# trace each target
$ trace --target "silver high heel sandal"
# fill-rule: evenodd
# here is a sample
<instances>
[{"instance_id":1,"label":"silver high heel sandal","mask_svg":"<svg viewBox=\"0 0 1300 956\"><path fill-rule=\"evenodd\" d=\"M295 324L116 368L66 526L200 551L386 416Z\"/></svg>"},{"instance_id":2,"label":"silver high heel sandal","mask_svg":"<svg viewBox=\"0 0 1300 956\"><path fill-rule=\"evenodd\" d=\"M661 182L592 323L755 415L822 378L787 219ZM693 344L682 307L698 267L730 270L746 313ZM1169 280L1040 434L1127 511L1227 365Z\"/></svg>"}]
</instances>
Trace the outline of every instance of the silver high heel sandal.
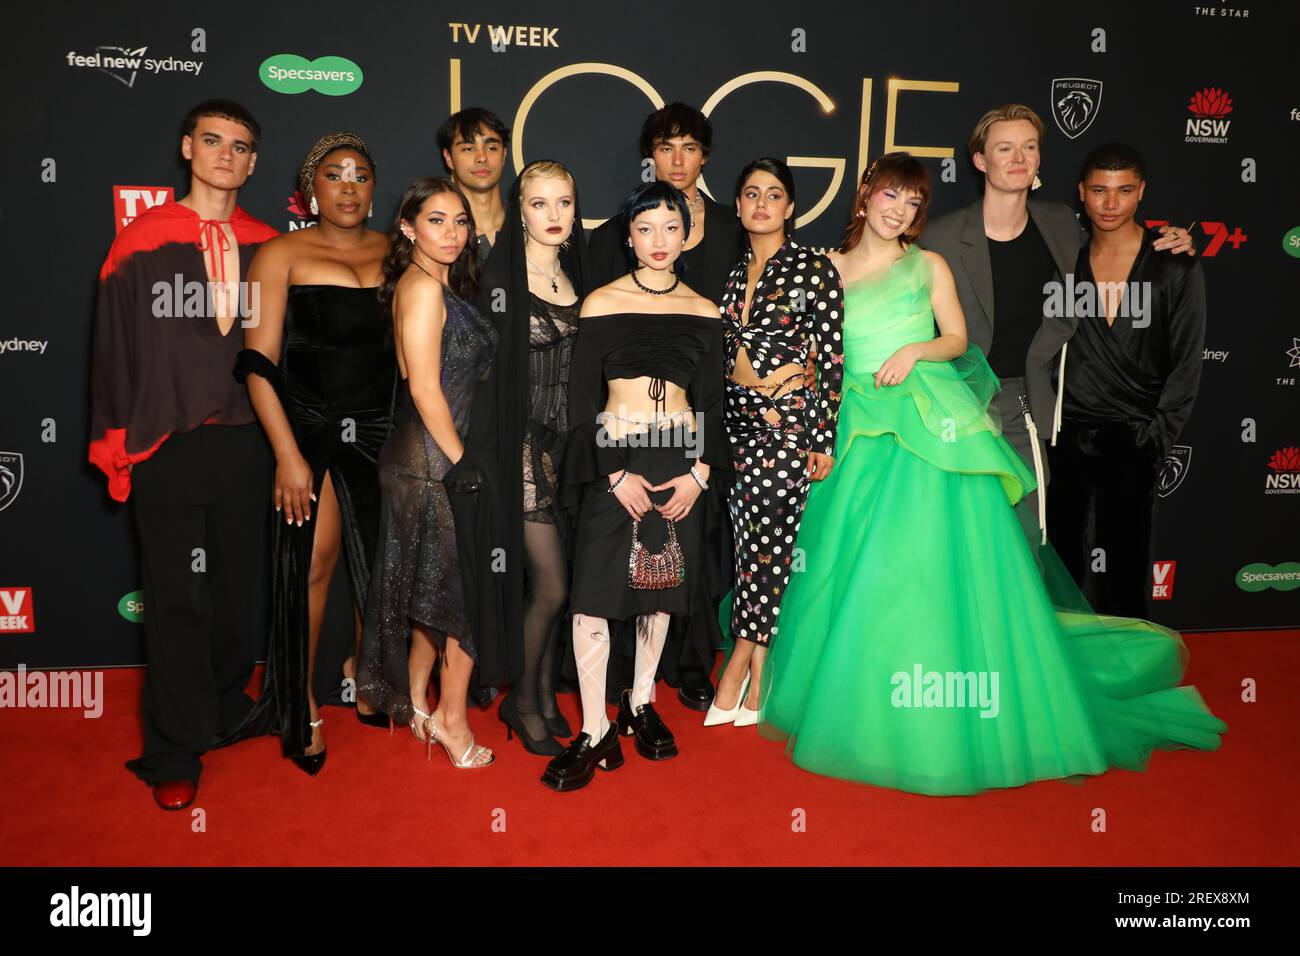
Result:
<instances>
[{"instance_id":1,"label":"silver high heel sandal","mask_svg":"<svg viewBox=\"0 0 1300 956\"><path fill-rule=\"evenodd\" d=\"M427 722L430 739L429 744L430 748L435 740L443 748L454 767L458 769L478 769L486 767L494 762L495 757L491 750L485 746L477 745L472 733L470 742L459 760L454 757L446 742L440 738L433 717L429 714ZM481 757L486 754L487 760L479 763Z\"/></svg>"}]
</instances>

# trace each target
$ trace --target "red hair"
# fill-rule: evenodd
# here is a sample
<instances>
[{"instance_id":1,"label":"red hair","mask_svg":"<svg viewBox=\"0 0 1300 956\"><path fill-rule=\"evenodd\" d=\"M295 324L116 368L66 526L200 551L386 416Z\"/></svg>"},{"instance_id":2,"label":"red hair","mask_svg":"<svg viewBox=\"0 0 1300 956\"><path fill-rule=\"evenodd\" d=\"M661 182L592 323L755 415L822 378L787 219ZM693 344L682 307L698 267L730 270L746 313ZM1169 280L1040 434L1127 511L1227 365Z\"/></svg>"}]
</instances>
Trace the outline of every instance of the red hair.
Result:
<instances>
[{"instance_id":1,"label":"red hair","mask_svg":"<svg viewBox=\"0 0 1300 956\"><path fill-rule=\"evenodd\" d=\"M846 254L859 244L866 225L865 214L866 207L873 194L887 188L918 193L920 204L912 223L899 239L905 245L916 242L923 233L932 189L928 170L920 161L907 152L899 151L883 155L869 166L864 173L853 202L850 219L839 251Z\"/></svg>"}]
</instances>

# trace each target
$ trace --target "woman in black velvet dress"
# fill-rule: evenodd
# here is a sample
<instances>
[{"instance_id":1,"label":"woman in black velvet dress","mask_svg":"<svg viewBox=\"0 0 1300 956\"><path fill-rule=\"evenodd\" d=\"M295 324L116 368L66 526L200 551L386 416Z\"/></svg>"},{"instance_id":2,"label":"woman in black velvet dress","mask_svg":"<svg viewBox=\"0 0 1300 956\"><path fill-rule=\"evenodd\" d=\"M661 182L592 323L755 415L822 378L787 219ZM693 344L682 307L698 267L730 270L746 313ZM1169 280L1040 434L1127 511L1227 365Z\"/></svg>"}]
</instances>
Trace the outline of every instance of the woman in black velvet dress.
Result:
<instances>
[{"instance_id":1,"label":"woman in black velvet dress","mask_svg":"<svg viewBox=\"0 0 1300 956\"><path fill-rule=\"evenodd\" d=\"M235 737L279 732L284 753L313 776L325 762L325 745L311 679L328 589L341 550L346 561L358 622L363 614L377 539L380 503L376 460L391 427L395 369L391 323L377 296L389 243L385 235L365 226L372 209L374 165L364 141L352 133L334 133L315 143L300 171L299 188L318 226L291 232L265 243L251 265L249 280L259 292L256 320L246 330L246 349L240 353L234 374L248 385L251 402L275 452L272 608L271 635L263 690L257 706Z\"/></svg>"}]
</instances>

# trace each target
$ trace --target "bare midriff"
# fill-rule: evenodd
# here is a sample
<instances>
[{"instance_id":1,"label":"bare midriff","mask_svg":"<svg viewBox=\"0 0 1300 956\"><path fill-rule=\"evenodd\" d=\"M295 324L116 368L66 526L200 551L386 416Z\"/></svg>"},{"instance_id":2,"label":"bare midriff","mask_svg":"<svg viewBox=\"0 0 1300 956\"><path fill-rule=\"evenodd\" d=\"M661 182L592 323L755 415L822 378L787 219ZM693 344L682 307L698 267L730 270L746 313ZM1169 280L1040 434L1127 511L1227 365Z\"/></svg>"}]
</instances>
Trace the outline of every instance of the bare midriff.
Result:
<instances>
[{"instance_id":1,"label":"bare midriff","mask_svg":"<svg viewBox=\"0 0 1300 956\"><path fill-rule=\"evenodd\" d=\"M604 421L605 429L612 438L618 439L632 432L643 432L648 427L672 427L683 422L691 432L695 430L694 416L688 413L690 408L685 389L669 381L663 381L663 398L657 403L652 396L659 380L648 376L633 378L612 379L608 381L608 397L604 412L608 417Z\"/></svg>"},{"instance_id":2,"label":"bare midriff","mask_svg":"<svg viewBox=\"0 0 1300 956\"><path fill-rule=\"evenodd\" d=\"M783 395L803 387L805 372L804 367L793 363L780 366L775 372L765 378L759 378L748 357L746 349L742 347L738 350L735 365L729 377L738 384L759 390L765 395L772 397Z\"/></svg>"}]
</instances>

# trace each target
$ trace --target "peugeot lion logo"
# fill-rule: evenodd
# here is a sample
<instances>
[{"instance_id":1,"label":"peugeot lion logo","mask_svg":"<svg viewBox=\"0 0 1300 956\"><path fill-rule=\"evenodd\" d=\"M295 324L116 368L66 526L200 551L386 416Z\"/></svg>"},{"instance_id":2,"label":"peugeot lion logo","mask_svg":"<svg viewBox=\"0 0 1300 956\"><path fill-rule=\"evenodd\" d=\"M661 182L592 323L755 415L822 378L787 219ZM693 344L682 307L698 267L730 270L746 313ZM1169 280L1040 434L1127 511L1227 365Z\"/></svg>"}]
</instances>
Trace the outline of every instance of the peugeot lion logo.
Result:
<instances>
[{"instance_id":1,"label":"peugeot lion logo","mask_svg":"<svg viewBox=\"0 0 1300 956\"><path fill-rule=\"evenodd\" d=\"M1102 81L1082 78L1059 78L1052 81L1051 92L1052 114L1059 129L1070 139L1076 139L1090 127L1096 116L1100 105L1102 89Z\"/></svg>"},{"instance_id":2,"label":"peugeot lion logo","mask_svg":"<svg viewBox=\"0 0 1300 956\"><path fill-rule=\"evenodd\" d=\"M1164 461L1159 473L1157 481L1157 491L1160 498L1167 498L1181 485L1188 471L1192 452L1192 447L1188 445L1174 445Z\"/></svg>"}]
</instances>

